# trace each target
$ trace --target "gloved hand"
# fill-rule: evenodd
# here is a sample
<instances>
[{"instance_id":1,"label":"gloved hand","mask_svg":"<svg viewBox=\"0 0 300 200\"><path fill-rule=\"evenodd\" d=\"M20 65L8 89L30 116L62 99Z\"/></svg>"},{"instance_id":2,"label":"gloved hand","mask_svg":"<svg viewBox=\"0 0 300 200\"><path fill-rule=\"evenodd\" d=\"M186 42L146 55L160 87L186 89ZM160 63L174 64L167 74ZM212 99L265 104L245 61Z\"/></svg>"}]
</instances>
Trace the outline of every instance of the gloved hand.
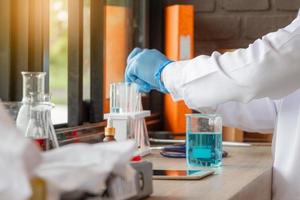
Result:
<instances>
[{"instance_id":1,"label":"gloved hand","mask_svg":"<svg viewBox=\"0 0 300 200\"><path fill-rule=\"evenodd\" d=\"M129 55L127 59L127 65L125 73L125 78L126 82L133 82L137 84L140 92L148 92L153 89L157 90L161 92L168 93L168 92L164 85L161 81L161 73L164 68L173 61L168 60L163 54L158 51L154 49L145 49L135 48Z\"/></svg>"}]
</instances>

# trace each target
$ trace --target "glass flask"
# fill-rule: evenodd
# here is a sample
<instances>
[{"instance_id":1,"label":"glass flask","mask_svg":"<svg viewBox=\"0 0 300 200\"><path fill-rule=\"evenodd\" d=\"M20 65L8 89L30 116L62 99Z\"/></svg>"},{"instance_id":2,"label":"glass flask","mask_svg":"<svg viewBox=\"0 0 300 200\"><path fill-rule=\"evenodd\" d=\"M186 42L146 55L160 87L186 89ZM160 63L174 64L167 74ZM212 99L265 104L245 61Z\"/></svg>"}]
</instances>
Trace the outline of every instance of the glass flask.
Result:
<instances>
[{"instance_id":1,"label":"glass flask","mask_svg":"<svg viewBox=\"0 0 300 200\"><path fill-rule=\"evenodd\" d=\"M222 119L219 115L215 114L186 114L186 153L187 163L189 166L212 167L217 167L221 165L222 161Z\"/></svg>"},{"instance_id":2,"label":"glass flask","mask_svg":"<svg viewBox=\"0 0 300 200\"><path fill-rule=\"evenodd\" d=\"M50 99L48 95L44 95L44 101L39 102L37 99L42 99L41 97L33 96L31 96L31 99L29 103L28 102L30 109L30 117L27 128L26 127L25 137L32 139L43 151L49 150L51 148L56 148L58 147L58 143L56 135L51 119L51 110L52 110L54 106L48 99Z\"/></svg>"},{"instance_id":3,"label":"glass flask","mask_svg":"<svg viewBox=\"0 0 300 200\"><path fill-rule=\"evenodd\" d=\"M29 103L31 95L35 95L38 97L43 97L43 96L45 92L45 77L46 73L44 72L22 72L23 84L23 91L22 106L21 106L16 120L16 124L17 128L25 134L24 132L27 128L30 116L30 107ZM35 100L39 101L43 100L37 99Z\"/></svg>"}]
</instances>

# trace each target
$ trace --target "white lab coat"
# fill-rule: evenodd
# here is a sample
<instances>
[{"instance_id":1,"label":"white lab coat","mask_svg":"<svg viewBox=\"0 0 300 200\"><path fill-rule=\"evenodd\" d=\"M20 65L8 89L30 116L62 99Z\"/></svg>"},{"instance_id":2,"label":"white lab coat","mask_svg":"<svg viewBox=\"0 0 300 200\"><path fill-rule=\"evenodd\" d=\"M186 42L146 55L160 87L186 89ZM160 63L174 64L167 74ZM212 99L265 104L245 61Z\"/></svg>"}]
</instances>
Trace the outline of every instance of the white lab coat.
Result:
<instances>
[{"instance_id":1,"label":"white lab coat","mask_svg":"<svg viewBox=\"0 0 300 200\"><path fill-rule=\"evenodd\" d=\"M206 110L213 107L215 111L223 115L224 124L241 128L248 131L267 132L274 131L273 148L274 161L273 172L273 200L289 200L300 199L300 100L300 64L300 17L298 16L290 25L273 33L268 34L257 40L246 49L240 49L233 52L222 54L215 52L210 56L200 56L190 60L175 62L170 64L163 70L162 79L166 87L171 94L174 100L184 100L187 105L191 108L199 110Z\"/></svg>"}]
</instances>

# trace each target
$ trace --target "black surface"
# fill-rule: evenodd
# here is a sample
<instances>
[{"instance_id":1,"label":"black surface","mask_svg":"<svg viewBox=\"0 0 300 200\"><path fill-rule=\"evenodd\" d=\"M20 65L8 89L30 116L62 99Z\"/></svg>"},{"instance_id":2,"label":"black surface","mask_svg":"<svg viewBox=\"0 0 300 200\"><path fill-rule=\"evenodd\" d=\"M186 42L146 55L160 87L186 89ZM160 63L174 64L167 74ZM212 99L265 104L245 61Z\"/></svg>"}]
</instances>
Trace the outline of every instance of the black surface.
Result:
<instances>
[{"instance_id":1,"label":"black surface","mask_svg":"<svg viewBox=\"0 0 300 200\"><path fill-rule=\"evenodd\" d=\"M155 49L159 50L164 53L164 15L163 4L163 0L150 0L149 3L149 47ZM162 131L163 129L163 114L162 116L163 110L163 98L164 98L162 93L156 91L152 91L150 94L150 108L153 113L156 112L161 113L160 124L159 126Z\"/></svg>"},{"instance_id":2,"label":"black surface","mask_svg":"<svg viewBox=\"0 0 300 200\"><path fill-rule=\"evenodd\" d=\"M91 59L91 98L89 108L89 114L90 122L98 122L103 120L103 79L104 57L104 14L104 10L105 0L91 0Z\"/></svg>"},{"instance_id":3,"label":"black surface","mask_svg":"<svg viewBox=\"0 0 300 200\"><path fill-rule=\"evenodd\" d=\"M82 124L82 109L83 101L82 103L83 91L83 83L82 79L83 71L83 0L69 0L68 3L68 64L68 126L74 126Z\"/></svg>"}]
</instances>

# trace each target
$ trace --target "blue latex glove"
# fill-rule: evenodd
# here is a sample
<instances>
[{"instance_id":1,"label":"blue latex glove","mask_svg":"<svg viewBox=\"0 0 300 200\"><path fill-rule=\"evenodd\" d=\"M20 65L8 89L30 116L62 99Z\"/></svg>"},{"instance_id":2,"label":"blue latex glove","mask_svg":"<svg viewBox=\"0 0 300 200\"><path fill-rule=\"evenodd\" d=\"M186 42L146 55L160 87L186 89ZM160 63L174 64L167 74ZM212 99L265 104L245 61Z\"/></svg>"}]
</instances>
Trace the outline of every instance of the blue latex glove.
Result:
<instances>
[{"instance_id":1,"label":"blue latex glove","mask_svg":"<svg viewBox=\"0 0 300 200\"><path fill-rule=\"evenodd\" d=\"M154 49L145 49L135 48L129 55L127 59L127 65L125 73L125 78L126 82L133 82L137 84L140 92L148 92L153 89L157 90L161 92L168 93L168 92L164 85L161 81L161 73L164 68L173 61L168 60L163 54L158 51Z\"/></svg>"}]
</instances>

